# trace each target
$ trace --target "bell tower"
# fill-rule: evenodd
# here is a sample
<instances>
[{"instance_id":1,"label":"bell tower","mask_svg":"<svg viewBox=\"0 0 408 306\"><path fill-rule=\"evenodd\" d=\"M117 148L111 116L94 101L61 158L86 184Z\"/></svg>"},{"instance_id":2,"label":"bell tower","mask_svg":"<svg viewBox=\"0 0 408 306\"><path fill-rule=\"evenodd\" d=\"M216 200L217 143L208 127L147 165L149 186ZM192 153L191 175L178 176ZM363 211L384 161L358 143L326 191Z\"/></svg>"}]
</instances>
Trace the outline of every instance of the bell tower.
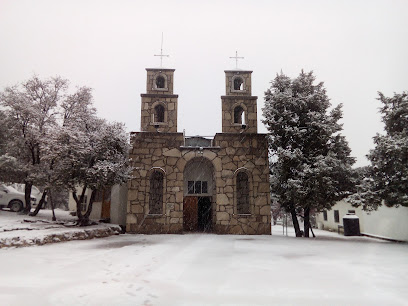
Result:
<instances>
[{"instance_id":1,"label":"bell tower","mask_svg":"<svg viewBox=\"0 0 408 306\"><path fill-rule=\"evenodd\" d=\"M252 71L238 70L225 70L226 82L226 96L221 96L222 104L222 133L257 133L257 97L251 95L251 77Z\"/></svg>"},{"instance_id":2,"label":"bell tower","mask_svg":"<svg viewBox=\"0 0 408 306\"><path fill-rule=\"evenodd\" d=\"M238 57L237 52L235 57L229 57L236 60L236 70L225 70L226 90L226 96L221 96L222 104L222 133L257 133L257 97L251 95L251 77L252 71L238 69L238 59L243 59L243 57Z\"/></svg>"},{"instance_id":3,"label":"bell tower","mask_svg":"<svg viewBox=\"0 0 408 306\"><path fill-rule=\"evenodd\" d=\"M146 68L147 74L147 82L146 93L141 95L141 131L154 132L177 132L177 119L178 95L173 94L174 78L174 73L175 69L159 68Z\"/></svg>"}]
</instances>

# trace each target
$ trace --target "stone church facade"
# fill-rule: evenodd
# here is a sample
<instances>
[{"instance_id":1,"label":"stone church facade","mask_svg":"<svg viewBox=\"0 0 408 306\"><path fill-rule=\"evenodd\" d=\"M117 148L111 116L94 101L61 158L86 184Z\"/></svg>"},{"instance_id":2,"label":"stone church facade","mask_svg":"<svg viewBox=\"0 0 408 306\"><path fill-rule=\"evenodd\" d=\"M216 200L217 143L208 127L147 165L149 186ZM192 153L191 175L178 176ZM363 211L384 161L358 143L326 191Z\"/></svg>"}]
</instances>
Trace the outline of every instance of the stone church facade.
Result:
<instances>
[{"instance_id":1,"label":"stone church facade","mask_svg":"<svg viewBox=\"0 0 408 306\"><path fill-rule=\"evenodd\" d=\"M266 135L257 133L257 97L251 95L251 71L233 70L225 71L226 95L221 97L222 109L222 133L218 133L211 139L200 137L185 137L183 133L177 132L178 95L173 93L174 79L174 69L147 69L147 82L146 93L141 95L141 132L131 132L131 144L130 159L134 168L132 180L128 184L128 198L126 232L147 234L164 233L208 232L223 234L271 234L271 215L269 185L268 148Z\"/></svg>"}]
</instances>

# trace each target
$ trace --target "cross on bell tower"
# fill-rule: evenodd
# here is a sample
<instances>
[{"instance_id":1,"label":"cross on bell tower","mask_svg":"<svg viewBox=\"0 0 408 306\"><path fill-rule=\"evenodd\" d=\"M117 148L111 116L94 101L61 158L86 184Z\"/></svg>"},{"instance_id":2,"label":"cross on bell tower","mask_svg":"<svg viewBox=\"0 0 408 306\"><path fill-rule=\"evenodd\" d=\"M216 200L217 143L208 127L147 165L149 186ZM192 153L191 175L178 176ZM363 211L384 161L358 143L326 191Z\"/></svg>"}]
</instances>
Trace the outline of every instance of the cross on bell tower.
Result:
<instances>
[{"instance_id":1,"label":"cross on bell tower","mask_svg":"<svg viewBox=\"0 0 408 306\"><path fill-rule=\"evenodd\" d=\"M177 131L177 115L178 95L173 93L174 83L174 73L175 69L166 68L162 68L162 58L170 56L163 54L163 32L162 34L161 51L159 55L153 55L160 57L160 68L146 68L147 74L146 89L146 93L141 94L141 131L145 132L176 133Z\"/></svg>"},{"instance_id":2,"label":"cross on bell tower","mask_svg":"<svg viewBox=\"0 0 408 306\"><path fill-rule=\"evenodd\" d=\"M236 70L225 70L226 92L226 96L221 96L222 104L222 133L257 133L257 96L252 96L251 89L252 89L251 78L252 71L238 69L238 60L245 58L238 56L237 50L235 56L230 58L236 61Z\"/></svg>"},{"instance_id":3,"label":"cross on bell tower","mask_svg":"<svg viewBox=\"0 0 408 306\"><path fill-rule=\"evenodd\" d=\"M163 31L162 33L161 47L161 51L159 55L155 55L157 54L153 55L156 56L160 57L160 68L162 68L162 63L163 57L169 57L169 55L164 55L163 52Z\"/></svg>"},{"instance_id":4,"label":"cross on bell tower","mask_svg":"<svg viewBox=\"0 0 408 306\"><path fill-rule=\"evenodd\" d=\"M231 59L235 59L236 63L236 69L238 69L238 59L244 59L244 57L238 57L238 54L236 50L236 54L235 57L230 57Z\"/></svg>"}]
</instances>

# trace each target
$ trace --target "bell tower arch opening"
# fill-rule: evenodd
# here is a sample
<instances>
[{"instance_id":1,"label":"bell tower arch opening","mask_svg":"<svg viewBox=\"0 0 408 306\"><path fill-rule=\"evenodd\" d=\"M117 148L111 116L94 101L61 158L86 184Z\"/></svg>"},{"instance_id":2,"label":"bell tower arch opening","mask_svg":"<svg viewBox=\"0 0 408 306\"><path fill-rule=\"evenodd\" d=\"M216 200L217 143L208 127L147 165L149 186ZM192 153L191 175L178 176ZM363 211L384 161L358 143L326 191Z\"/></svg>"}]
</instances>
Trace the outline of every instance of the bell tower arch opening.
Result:
<instances>
[{"instance_id":1,"label":"bell tower arch opening","mask_svg":"<svg viewBox=\"0 0 408 306\"><path fill-rule=\"evenodd\" d=\"M155 81L156 89L165 89L166 87L166 80L164 76L162 75L158 75L160 76L157 76Z\"/></svg>"},{"instance_id":2,"label":"bell tower arch opening","mask_svg":"<svg viewBox=\"0 0 408 306\"><path fill-rule=\"evenodd\" d=\"M211 232L213 227L214 203L213 196L216 192L215 188L214 169L212 163L208 159L201 157L196 157L189 161L184 168L184 180L183 185L184 189L183 212L183 225L184 231L191 232Z\"/></svg>"},{"instance_id":3,"label":"bell tower arch opening","mask_svg":"<svg viewBox=\"0 0 408 306\"><path fill-rule=\"evenodd\" d=\"M233 81L233 90L236 91L243 91L244 89L244 82L243 78L242 78L239 76L234 76Z\"/></svg>"},{"instance_id":4,"label":"bell tower arch opening","mask_svg":"<svg viewBox=\"0 0 408 306\"><path fill-rule=\"evenodd\" d=\"M163 105L159 104L157 104L154 108L154 122L160 123L164 123L165 121L165 109Z\"/></svg>"}]
</instances>

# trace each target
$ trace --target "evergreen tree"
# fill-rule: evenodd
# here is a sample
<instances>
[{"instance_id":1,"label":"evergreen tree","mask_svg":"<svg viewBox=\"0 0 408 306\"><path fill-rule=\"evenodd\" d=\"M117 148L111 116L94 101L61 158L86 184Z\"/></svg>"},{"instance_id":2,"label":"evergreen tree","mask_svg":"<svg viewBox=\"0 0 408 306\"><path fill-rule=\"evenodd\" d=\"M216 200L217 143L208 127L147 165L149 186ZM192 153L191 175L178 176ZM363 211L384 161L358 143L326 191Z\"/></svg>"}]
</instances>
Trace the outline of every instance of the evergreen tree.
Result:
<instances>
[{"instance_id":1,"label":"evergreen tree","mask_svg":"<svg viewBox=\"0 0 408 306\"><path fill-rule=\"evenodd\" d=\"M381 135L377 134L374 138L375 147L367 156L371 163L361 181L357 193L352 195L349 200L354 206L361 206L366 210L378 209L383 200L385 205L390 206L408 206L408 91L401 94L394 94L394 96L389 98L379 92L379 99L382 104L380 111L383 116L382 120L385 124L385 129L386 135Z\"/></svg>"},{"instance_id":2,"label":"evergreen tree","mask_svg":"<svg viewBox=\"0 0 408 306\"><path fill-rule=\"evenodd\" d=\"M271 156L270 168L271 174L271 186L272 192L284 209L291 214L297 236L301 236L297 216L303 214L305 236L309 237L310 221L310 213L332 208L336 202L349 194L353 187L351 166L355 160L350 155L351 151L345 138L339 133L343 127L338 122L342 117L341 104L328 112L331 104L322 83L314 84L315 78L312 72L306 73L302 70L299 76L292 80L284 74L277 75L270 88L265 92L264 123L270 133L270 140L269 145Z\"/></svg>"}]
</instances>

